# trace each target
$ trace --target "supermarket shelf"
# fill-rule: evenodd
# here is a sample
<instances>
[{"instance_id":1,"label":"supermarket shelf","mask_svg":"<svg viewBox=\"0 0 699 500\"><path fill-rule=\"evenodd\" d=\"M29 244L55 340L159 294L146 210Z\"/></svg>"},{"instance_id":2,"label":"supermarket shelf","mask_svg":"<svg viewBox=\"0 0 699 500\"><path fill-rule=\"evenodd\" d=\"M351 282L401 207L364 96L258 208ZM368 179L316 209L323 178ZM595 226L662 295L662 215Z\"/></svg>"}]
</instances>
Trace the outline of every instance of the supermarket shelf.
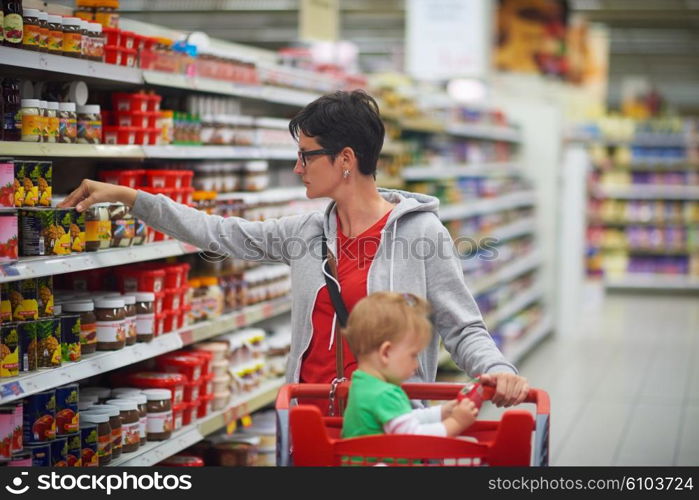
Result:
<instances>
[{"instance_id":1,"label":"supermarket shelf","mask_svg":"<svg viewBox=\"0 0 699 500\"><path fill-rule=\"evenodd\" d=\"M58 368L45 370L10 379L4 379L0 385L0 403L6 403L36 393L149 359L193 343L208 339L237 328L242 328L290 310L290 300L286 298L246 308L245 310L223 316L214 320L187 326L182 329L156 338L151 343L141 343L116 351L95 353L78 362L66 364Z\"/></svg>"},{"instance_id":2,"label":"supermarket shelf","mask_svg":"<svg viewBox=\"0 0 699 500\"><path fill-rule=\"evenodd\" d=\"M471 164L448 166L413 166L405 167L402 172L403 177L406 181L445 179L463 177L483 177L493 175L514 175L520 172L517 164L512 162L492 162L494 163Z\"/></svg>"},{"instance_id":3,"label":"supermarket shelf","mask_svg":"<svg viewBox=\"0 0 699 500\"><path fill-rule=\"evenodd\" d=\"M646 157L632 160L630 164L614 164L609 167L603 167L598 164L593 165L597 168L601 168L624 172L637 171L661 172L666 171L670 172L679 171L695 170L699 169L699 165L691 163L687 158Z\"/></svg>"},{"instance_id":4,"label":"supermarket shelf","mask_svg":"<svg viewBox=\"0 0 699 500\"><path fill-rule=\"evenodd\" d=\"M484 320L489 329L492 329L508 319L534 302L543 298L543 288L540 284L536 284L515 297L510 301L485 317Z\"/></svg>"},{"instance_id":5,"label":"supermarket shelf","mask_svg":"<svg viewBox=\"0 0 699 500\"><path fill-rule=\"evenodd\" d=\"M688 248L677 249L649 248L642 248L622 247L607 245L600 248L604 251L611 252L623 252L635 256L682 256L694 254L699 254L699 248L694 249Z\"/></svg>"},{"instance_id":6,"label":"supermarket shelf","mask_svg":"<svg viewBox=\"0 0 699 500\"><path fill-rule=\"evenodd\" d=\"M699 186L672 186L645 185L641 186L633 186L622 188L615 188L600 186L595 190L598 197L621 199L654 199L677 200L688 200L699 201Z\"/></svg>"},{"instance_id":7,"label":"supermarket shelf","mask_svg":"<svg viewBox=\"0 0 699 500\"><path fill-rule=\"evenodd\" d=\"M538 267L542 262L542 258L539 251L532 251L531 253L512 262L506 265L497 271L476 282L473 286L469 286L471 293L475 296L480 294L498 284L509 281L521 275Z\"/></svg>"},{"instance_id":8,"label":"supermarket shelf","mask_svg":"<svg viewBox=\"0 0 699 500\"><path fill-rule=\"evenodd\" d=\"M403 179L399 176L389 176L381 174L378 174L376 180L376 185L379 187L389 189L405 189L405 183Z\"/></svg>"},{"instance_id":9,"label":"supermarket shelf","mask_svg":"<svg viewBox=\"0 0 699 500\"><path fill-rule=\"evenodd\" d=\"M605 278L605 286L609 289L625 289L648 290L666 290L689 291L699 291L699 277L685 276L679 276L656 274L639 274L630 274L620 277L611 277Z\"/></svg>"},{"instance_id":10,"label":"supermarket shelf","mask_svg":"<svg viewBox=\"0 0 699 500\"><path fill-rule=\"evenodd\" d=\"M34 278L113 266L188 254L197 252L199 249L191 245L175 240L164 241L125 248L116 248L95 252L87 252L73 255L63 256L33 257L22 258L17 262L0 266L0 282L14 281L20 279Z\"/></svg>"},{"instance_id":11,"label":"supermarket shelf","mask_svg":"<svg viewBox=\"0 0 699 500\"><path fill-rule=\"evenodd\" d=\"M380 154L389 155L400 155L406 152L406 147L404 143L398 141L390 140L385 140Z\"/></svg>"},{"instance_id":12,"label":"supermarket shelf","mask_svg":"<svg viewBox=\"0 0 699 500\"><path fill-rule=\"evenodd\" d=\"M180 159L270 159L293 160L297 160L297 153L296 149L283 148L275 148L244 146L191 146L166 145L162 146L144 146L142 147L145 158Z\"/></svg>"},{"instance_id":13,"label":"supermarket shelf","mask_svg":"<svg viewBox=\"0 0 699 500\"><path fill-rule=\"evenodd\" d=\"M486 214L520 207L533 205L535 202L535 193L532 191L521 191L492 198L480 199L472 202L456 204L446 205L440 209L440 219L443 221L448 221L467 218L473 216Z\"/></svg>"},{"instance_id":14,"label":"supermarket shelf","mask_svg":"<svg viewBox=\"0 0 699 500\"><path fill-rule=\"evenodd\" d=\"M144 153L141 146L128 145L100 145L78 144L41 143L19 142L12 142L6 141L0 143L0 151L2 155L15 156L48 157L97 158L112 158L139 159L144 157Z\"/></svg>"},{"instance_id":15,"label":"supermarket shelf","mask_svg":"<svg viewBox=\"0 0 699 500\"><path fill-rule=\"evenodd\" d=\"M151 466L175 454L200 441L210 434L225 427L229 422L234 421L274 402L279 389L284 383L284 379L275 379L263 383L261 387L250 393L232 400L226 409L217 411L206 417L184 427L172 435L170 439L160 442L148 442L136 452L125 454L112 462L109 466Z\"/></svg>"},{"instance_id":16,"label":"supermarket shelf","mask_svg":"<svg viewBox=\"0 0 699 500\"><path fill-rule=\"evenodd\" d=\"M621 227L632 226L655 227L687 227L694 226L698 223L680 220L670 221L643 221L602 219L590 218L588 225L593 226L606 226Z\"/></svg>"},{"instance_id":17,"label":"supermarket shelf","mask_svg":"<svg viewBox=\"0 0 699 500\"><path fill-rule=\"evenodd\" d=\"M97 62L81 59L7 47L0 47L0 66L10 66L27 70L41 72L36 75L46 77L46 72L58 73L90 80L96 80L122 85L127 84L140 85L144 84L141 69Z\"/></svg>"},{"instance_id":18,"label":"supermarket shelf","mask_svg":"<svg viewBox=\"0 0 699 500\"><path fill-rule=\"evenodd\" d=\"M549 316L545 316L541 321L528 332L519 338L507 343L503 349L503 353L506 359L515 365L521 361L524 356L530 352L533 348L553 331L553 319Z\"/></svg>"},{"instance_id":19,"label":"supermarket shelf","mask_svg":"<svg viewBox=\"0 0 699 500\"><path fill-rule=\"evenodd\" d=\"M451 124L446 127L446 132L452 135L461 137L474 138L498 141L503 141L517 143L521 141L521 134L519 130L511 127L473 124Z\"/></svg>"}]
</instances>

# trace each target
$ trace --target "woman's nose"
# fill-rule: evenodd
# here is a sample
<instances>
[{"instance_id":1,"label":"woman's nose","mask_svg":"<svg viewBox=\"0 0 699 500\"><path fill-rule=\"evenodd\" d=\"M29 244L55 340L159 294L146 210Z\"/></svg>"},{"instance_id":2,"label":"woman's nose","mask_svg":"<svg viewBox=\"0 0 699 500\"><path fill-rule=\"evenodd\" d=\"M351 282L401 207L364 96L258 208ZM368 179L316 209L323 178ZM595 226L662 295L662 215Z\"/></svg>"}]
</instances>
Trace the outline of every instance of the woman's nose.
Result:
<instances>
[{"instance_id":1,"label":"woman's nose","mask_svg":"<svg viewBox=\"0 0 699 500\"><path fill-rule=\"evenodd\" d=\"M300 159L297 159L296 161L292 172L300 176L304 173L304 169L303 167Z\"/></svg>"}]
</instances>

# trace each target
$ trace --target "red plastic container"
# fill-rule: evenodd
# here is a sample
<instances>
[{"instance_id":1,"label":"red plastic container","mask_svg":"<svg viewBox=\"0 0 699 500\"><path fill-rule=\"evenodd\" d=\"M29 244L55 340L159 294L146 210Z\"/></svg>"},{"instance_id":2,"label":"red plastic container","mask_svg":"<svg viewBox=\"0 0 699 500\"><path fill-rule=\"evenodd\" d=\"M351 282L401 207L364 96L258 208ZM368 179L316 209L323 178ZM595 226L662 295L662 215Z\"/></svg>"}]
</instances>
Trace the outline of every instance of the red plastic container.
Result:
<instances>
[{"instance_id":1,"label":"red plastic container","mask_svg":"<svg viewBox=\"0 0 699 500\"><path fill-rule=\"evenodd\" d=\"M154 333L156 337L162 335L164 332L164 314L160 313L155 315L155 328Z\"/></svg>"},{"instance_id":2,"label":"red plastic container","mask_svg":"<svg viewBox=\"0 0 699 500\"><path fill-rule=\"evenodd\" d=\"M194 420L193 417L196 417L196 409L199 404L199 399L189 402L185 402L185 407L183 413L183 425L189 425Z\"/></svg>"},{"instance_id":3,"label":"red plastic container","mask_svg":"<svg viewBox=\"0 0 699 500\"><path fill-rule=\"evenodd\" d=\"M159 115L159 111L148 111L146 112L147 116L147 127L150 128L156 128L157 126L158 119ZM154 96L148 95L149 99L148 104L150 106L151 97L153 97ZM154 97L159 97L160 96L156 96Z\"/></svg>"},{"instance_id":4,"label":"red plastic container","mask_svg":"<svg viewBox=\"0 0 699 500\"><path fill-rule=\"evenodd\" d=\"M138 188L142 183L142 179L144 170L138 170L135 169L131 170L106 170L100 171L99 176L101 181L130 187L133 188Z\"/></svg>"},{"instance_id":5,"label":"red plastic container","mask_svg":"<svg viewBox=\"0 0 699 500\"><path fill-rule=\"evenodd\" d=\"M200 384L199 394L200 398L203 396L213 394L213 381L215 374L210 371L206 376L202 376ZM208 352L206 351L197 351L200 352ZM211 370L211 368L208 369Z\"/></svg>"},{"instance_id":6,"label":"red plastic container","mask_svg":"<svg viewBox=\"0 0 699 500\"><path fill-rule=\"evenodd\" d=\"M144 49L147 37L143 35L137 34L139 33L134 33L134 44L133 48L140 52L140 51Z\"/></svg>"},{"instance_id":7,"label":"red plastic container","mask_svg":"<svg viewBox=\"0 0 699 500\"><path fill-rule=\"evenodd\" d=\"M126 377L129 384L142 389L167 389L171 390L173 396L172 401L174 405L182 404L184 395L184 386L187 381L185 376L177 373L149 372L133 372Z\"/></svg>"},{"instance_id":8,"label":"red plastic container","mask_svg":"<svg viewBox=\"0 0 699 500\"><path fill-rule=\"evenodd\" d=\"M136 49L130 48L126 48L120 47L121 57L121 61L120 65L128 67L135 67L137 60L137 53Z\"/></svg>"},{"instance_id":9,"label":"red plastic container","mask_svg":"<svg viewBox=\"0 0 699 500\"><path fill-rule=\"evenodd\" d=\"M136 135L135 133L136 139L136 144L139 145L147 145L148 143L149 138L149 134L146 129L142 128L136 128Z\"/></svg>"},{"instance_id":10,"label":"red plastic container","mask_svg":"<svg viewBox=\"0 0 699 500\"><path fill-rule=\"evenodd\" d=\"M206 378L211 372L210 366L213 359L213 355L210 351L194 350L185 351L187 355L194 356L198 357L203 360L201 367L201 375L202 379L197 382L202 386L202 381L206 379Z\"/></svg>"},{"instance_id":11,"label":"red plastic container","mask_svg":"<svg viewBox=\"0 0 699 500\"><path fill-rule=\"evenodd\" d=\"M105 45L110 46L120 46L121 31L117 28L107 27L103 27L102 31L105 37Z\"/></svg>"},{"instance_id":12,"label":"red plastic container","mask_svg":"<svg viewBox=\"0 0 699 500\"><path fill-rule=\"evenodd\" d=\"M173 189L173 200L176 202L181 204L184 203L185 195L183 191L183 190L174 188L176 189Z\"/></svg>"},{"instance_id":13,"label":"red plastic container","mask_svg":"<svg viewBox=\"0 0 699 500\"><path fill-rule=\"evenodd\" d=\"M187 315L186 313L183 309L179 309L181 310L177 311L176 318L176 328L179 329L184 328Z\"/></svg>"},{"instance_id":14,"label":"red plastic container","mask_svg":"<svg viewBox=\"0 0 699 500\"><path fill-rule=\"evenodd\" d=\"M176 314L174 311L165 309L164 314L165 319L164 322L164 333L166 334L171 332L175 330L176 322L175 324L176 318Z\"/></svg>"},{"instance_id":15,"label":"red plastic container","mask_svg":"<svg viewBox=\"0 0 699 500\"><path fill-rule=\"evenodd\" d=\"M121 30L120 39L119 45L124 48L129 49L135 49L134 42L135 44L136 35L134 32Z\"/></svg>"},{"instance_id":16,"label":"red plastic container","mask_svg":"<svg viewBox=\"0 0 699 500\"><path fill-rule=\"evenodd\" d=\"M156 293L156 302L158 293L162 292L165 276L165 271L156 269L135 269L131 268L123 271L118 275L119 288L122 293L141 291L152 292Z\"/></svg>"},{"instance_id":17,"label":"red plastic container","mask_svg":"<svg viewBox=\"0 0 699 500\"><path fill-rule=\"evenodd\" d=\"M144 37L144 45L142 49L142 50L146 50L148 51L153 50L153 49L158 42L156 38L150 37Z\"/></svg>"},{"instance_id":18,"label":"red plastic container","mask_svg":"<svg viewBox=\"0 0 699 500\"><path fill-rule=\"evenodd\" d=\"M104 59L105 63L113 64L117 65L121 65L121 61L122 55L121 48L117 45L106 45L104 48Z\"/></svg>"},{"instance_id":19,"label":"red plastic container","mask_svg":"<svg viewBox=\"0 0 699 500\"><path fill-rule=\"evenodd\" d=\"M148 111L157 113L154 115L157 119L157 114L160 110L160 105L162 97L156 94L148 94Z\"/></svg>"},{"instance_id":20,"label":"red plastic container","mask_svg":"<svg viewBox=\"0 0 699 500\"><path fill-rule=\"evenodd\" d=\"M192 170L182 170L181 172L180 170L181 182L181 187L184 188L190 188L192 185L192 180L194 173Z\"/></svg>"},{"instance_id":21,"label":"red plastic container","mask_svg":"<svg viewBox=\"0 0 699 500\"><path fill-rule=\"evenodd\" d=\"M147 110L147 98L146 94L140 93L114 93L112 96L112 103L115 111L125 111L130 112L139 111L143 112Z\"/></svg>"},{"instance_id":22,"label":"red plastic container","mask_svg":"<svg viewBox=\"0 0 699 500\"><path fill-rule=\"evenodd\" d=\"M181 286L182 281L181 278L182 274L180 268L180 264L165 264L161 267L166 273L165 281L164 284L166 291L178 291Z\"/></svg>"},{"instance_id":23,"label":"red plastic container","mask_svg":"<svg viewBox=\"0 0 699 500\"><path fill-rule=\"evenodd\" d=\"M200 397L199 404L197 410L197 418L204 418L212 412L212 408L214 396L213 394L208 394Z\"/></svg>"},{"instance_id":24,"label":"red plastic container","mask_svg":"<svg viewBox=\"0 0 699 500\"><path fill-rule=\"evenodd\" d=\"M120 126L130 127L131 126L141 128L147 128L147 113L139 111L114 111L115 120L116 124Z\"/></svg>"},{"instance_id":25,"label":"red plastic container","mask_svg":"<svg viewBox=\"0 0 699 500\"><path fill-rule=\"evenodd\" d=\"M130 145L139 144L137 141L137 134L138 130L136 127L126 126L103 126L103 143L111 145Z\"/></svg>"},{"instance_id":26,"label":"red plastic container","mask_svg":"<svg viewBox=\"0 0 699 500\"><path fill-rule=\"evenodd\" d=\"M149 170L146 175L147 186L153 188L159 188L172 187L168 185L168 180L171 171L167 170Z\"/></svg>"},{"instance_id":27,"label":"red plastic container","mask_svg":"<svg viewBox=\"0 0 699 500\"><path fill-rule=\"evenodd\" d=\"M103 127L106 126L116 125L114 113L112 111L108 110L102 110L100 114L101 114L102 124Z\"/></svg>"},{"instance_id":28,"label":"red plastic container","mask_svg":"<svg viewBox=\"0 0 699 500\"><path fill-rule=\"evenodd\" d=\"M189 381L193 381L199 384L200 380L202 367L205 361L198 356L194 356L185 351L182 351L168 354L158 357L156 361L159 369L168 373L179 373L186 376ZM184 398L189 402L194 398Z\"/></svg>"},{"instance_id":29,"label":"red plastic container","mask_svg":"<svg viewBox=\"0 0 699 500\"><path fill-rule=\"evenodd\" d=\"M158 138L160 137L161 133L161 128L149 128L150 135L149 136L149 145L154 145L158 144Z\"/></svg>"},{"instance_id":30,"label":"red plastic container","mask_svg":"<svg viewBox=\"0 0 699 500\"><path fill-rule=\"evenodd\" d=\"M185 384L184 397L185 402L194 402L198 401L200 389L201 384L199 379L194 381L190 381Z\"/></svg>"},{"instance_id":31,"label":"red plastic container","mask_svg":"<svg viewBox=\"0 0 699 500\"><path fill-rule=\"evenodd\" d=\"M187 405L187 403L182 402L173 406L173 415L174 429L175 431L181 429L183 425L183 414L184 410Z\"/></svg>"},{"instance_id":32,"label":"red plastic container","mask_svg":"<svg viewBox=\"0 0 699 500\"><path fill-rule=\"evenodd\" d=\"M182 189L183 201L184 204L190 206L193 204L193 196L194 188L188 187Z\"/></svg>"}]
</instances>

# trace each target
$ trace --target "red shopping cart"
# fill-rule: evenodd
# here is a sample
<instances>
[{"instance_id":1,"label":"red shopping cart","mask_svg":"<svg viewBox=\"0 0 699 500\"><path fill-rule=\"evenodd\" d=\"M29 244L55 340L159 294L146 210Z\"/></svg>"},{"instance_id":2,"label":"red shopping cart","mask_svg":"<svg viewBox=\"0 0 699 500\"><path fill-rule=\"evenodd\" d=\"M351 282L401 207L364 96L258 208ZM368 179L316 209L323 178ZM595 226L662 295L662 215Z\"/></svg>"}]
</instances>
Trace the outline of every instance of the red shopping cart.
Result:
<instances>
[{"instance_id":1,"label":"red shopping cart","mask_svg":"<svg viewBox=\"0 0 699 500\"><path fill-rule=\"evenodd\" d=\"M371 465L375 464L422 466L548 466L550 407L548 393L539 389L531 389L525 402L535 404L535 413L519 408L506 410L499 421L477 421L459 438L407 435L379 435L340 439L342 417L323 416L317 407L309 405L292 405L294 398L330 399L331 384L288 384L281 388L276 400L277 426L277 465L314 466ZM416 400L447 401L455 398L464 385L437 383L410 383L401 385L410 398ZM346 400L350 383L344 382L337 386L333 396L339 400ZM492 388L485 388L484 400L492 399ZM535 449L532 455L532 440Z\"/></svg>"}]
</instances>

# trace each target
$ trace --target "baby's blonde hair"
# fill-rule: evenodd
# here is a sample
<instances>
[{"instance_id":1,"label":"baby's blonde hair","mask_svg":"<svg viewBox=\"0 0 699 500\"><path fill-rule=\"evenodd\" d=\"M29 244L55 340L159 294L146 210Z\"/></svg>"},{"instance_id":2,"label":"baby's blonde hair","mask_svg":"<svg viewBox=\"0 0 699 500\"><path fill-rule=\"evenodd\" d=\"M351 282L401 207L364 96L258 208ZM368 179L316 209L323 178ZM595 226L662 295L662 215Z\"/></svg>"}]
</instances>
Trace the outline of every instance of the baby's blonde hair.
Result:
<instances>
[{"instance_id":1,"label":"baby's blonde hair","mask_svg":"<svg viewBox=\"0 0 699 500\"><path fill-rule=\"evenodd\" d=\"M354 355L358 358L376 350L386 341L398 341L409 332L413 332L427 341L431 335L431 324L428 317L430 309L428 302L414 294L387 292L375 292L360 300L355 306L349 316L347 326L343 333Z\"/></svg>"}]
</instances>

